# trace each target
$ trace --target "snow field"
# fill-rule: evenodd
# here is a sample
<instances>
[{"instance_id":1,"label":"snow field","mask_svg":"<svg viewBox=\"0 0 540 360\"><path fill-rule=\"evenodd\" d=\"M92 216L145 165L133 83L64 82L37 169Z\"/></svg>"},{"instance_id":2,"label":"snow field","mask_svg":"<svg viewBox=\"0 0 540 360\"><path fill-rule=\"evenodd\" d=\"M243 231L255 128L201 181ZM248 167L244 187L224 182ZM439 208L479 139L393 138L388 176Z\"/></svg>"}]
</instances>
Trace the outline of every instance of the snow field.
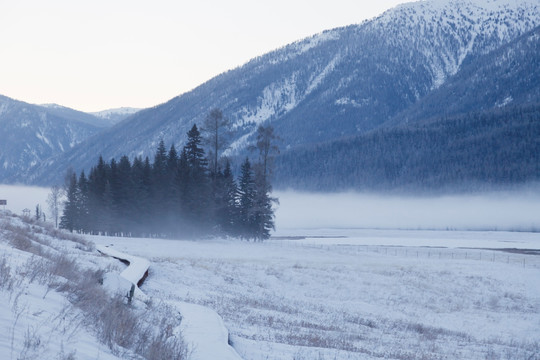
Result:
<instances>
[{"instance_id":1,"label":"snow field","mask_svg":"<svg viewBox=\"0 0 540 360\"><path fill-rule=\"evenodd\" d=\"M135 300L129 307L123 292L102 285L107 277L120 273L121 269L117 260L99 255L93 244L80 237L58 231L47 225L9 216L0 217L0 298L5 306L0 309L0 324L4 330L0 335L0 359L56 359L63 360L86 359L168 359L179 360L187 358L188 348L183 342L180 326L181 316L165 303Z\"/></svg>"},{"instance_id":2,"label":"snow field","mask_svg":"<svg viewBox=\"0 0 540 360\"><path fill-rule=\"evenodd\" d=\"M67 247L62 248L59 243L52 244L51 238L37 235L32 241L25 236L25 224L18 219L5 220L0 218L0 300L3 305L0 309L0 327L2 331L0 338L0 359L57 359L61 360L78 359L118 359L106 346L101 344L85 325L85 316L83 312L72 306L66 297L53 289L63 281L53 273L69 267L69 262L58 262L56 267L48 267L44 259L38 253L51 252L52 257L57 256L60 249L66 252L74 252ZM73 247L83 245L72 243ZM14 248L13 245L23 249Z\"/></svg>"},{"instance_id":3,"label":"snow field","mask_svg":"<svg viewBox=\"0 0 540 360\"><path fill-rule=\"evenodd\" d=\"M234 348L245 359L420 359L424 358L497 359L535 358L540 352L540 283L537 257L533 255L509 254L488 250L451 248L457 237L474 247L476 238L482 244L491 243L495 249L499 243L539 245L538 234L474 232L424 232L388 231L385 242L383 232L371 231L363 237L355 230L349 230L350 237L309 238L301 240L272 240L261 244L223 240L194 241L108 238L90 237L97 243L113 243L116 250L151 259L150 276L142 288L148 295L170 301L182 301L211 307L222 317L231 334L230 339ZM431 237L437 248L424 247ZM515 260L506 262L506 255ZM346 230L341 230L340 236L345 236Z\"/></svg>"},{"instance_id":4,"label":"snow field","mask_svg":"<svg viewBox=\"0 0 540 360\"><path fill-rule=\"evenodd\" d=\"M209 307L222 317L234 349L243 359L420 359L424 358L489 359L536 359L540 353L540 256L523 254L526 249L540 249L540 233L378 230L354 229L292 229L279 232L280 237L261 243L219 239L194 241L97 237L86 237L99 245L39 224L25 222L18 218L1 218L0 223L0 299L5 306L0 310L0 324L7 334L0 336L0 359L107 359L128 358L171 359L182 351L174 340L185 334L185 341L191 345L206 337L212 345L190 348L189 359L235 358L214 346L227 340L220 318L204 307ZM114 286L104 287L95 282L101 278L105 282L129 269L116 260L99 255L95 248L102 246L130 255L133 263L150 261L149 276L142 288L148 298L137 297L130 308L125 306L124 292L116 295ZM83 296L90 285L84 279L94 283L89 299ZM515 253L482 249L518 249ZM208 332L209 328L218 330L214 341ZM112 325L122 323L121 329Z\"/></svg>"},{"instance_id":5,"label":"snow field","mask_svg":"<svg viewBox=\"0 0 540 360\"><path fill-rule=\"evenodd\" d=\"M189 360L213 360L217 358L224 360L240 360L239 356L228 343L228 333L220 316L210 308L194 304L168 301L167 305L181 316L179 331L190 348ZM104 281L105 288L114 290L121 289L122 293L128 293L134 285L134 299L146 301L152 300L136 286L148 273L150 262L146 259L119 252L110 246L97 245L97 250L104 254L129 263L126 269L117 276L112 275Z\"/></svg>"}]
</instances>

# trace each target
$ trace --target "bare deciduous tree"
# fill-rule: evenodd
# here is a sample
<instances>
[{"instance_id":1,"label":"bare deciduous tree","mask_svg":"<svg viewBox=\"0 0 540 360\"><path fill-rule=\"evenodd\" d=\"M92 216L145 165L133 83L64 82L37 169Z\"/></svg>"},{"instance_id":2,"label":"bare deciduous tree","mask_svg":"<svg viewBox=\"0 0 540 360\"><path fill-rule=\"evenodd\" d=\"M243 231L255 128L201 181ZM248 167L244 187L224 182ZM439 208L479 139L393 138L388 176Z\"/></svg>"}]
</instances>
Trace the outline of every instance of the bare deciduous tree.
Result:
<instances>
[{"instance_id":1,"label":"bare deciduous tree","mask_svg":"<svg viewBox=\"0 0 540 360\"><path fill-rule=\"evenodd\" d=\"M272 168L274 156L275 154L279 154L279 148L275 143L281 139L274 133L274 127L270 125L264 127L263 125L259 125L256 136L256 145L249 148L252 150L258 150L259 154L258 166L262 176L265 182L269 179L268 178L272 173Z\"/></svg>"},{"instance_id":2,"label":"bare deciduous tree","mask_svg":"<svg viewBox=\"0 0 540 360\"><path fill-rule=\"evenodd\" d=\"M51 191L48 196L47 201L49 209L51 213L51 215L54 219L56 229L58 226L58 221L60 210L62 191L61 187L57 185L54 185L51 189Z\"/></svg>"},{"instance_id":3,"label":"bare deciduous tree","mask_svg":"<svg viewBox=\"0 0 540 360\"><path fill-rule=\"evenodd\" d=\"M215 177L217 173L221 152L228 148L230 135L230 121L225 117L220 109L214 107L210 112L204 121L201 131L203 134L204 142L208 147L208 156L210 160L210 169L212 173L212 177Z\"/></svg>"}]
</instances>

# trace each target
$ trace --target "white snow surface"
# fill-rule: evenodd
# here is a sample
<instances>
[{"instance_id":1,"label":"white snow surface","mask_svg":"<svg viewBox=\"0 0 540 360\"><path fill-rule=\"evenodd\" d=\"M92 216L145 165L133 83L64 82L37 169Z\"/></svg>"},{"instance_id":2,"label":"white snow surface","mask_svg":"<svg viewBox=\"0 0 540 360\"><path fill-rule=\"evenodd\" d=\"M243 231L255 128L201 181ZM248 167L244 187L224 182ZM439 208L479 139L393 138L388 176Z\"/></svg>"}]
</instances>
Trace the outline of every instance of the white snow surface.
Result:
<instances>
[{"instance_id":1,"label":"white snow surface","mask_svg":"<svg viewBox=\"0 0 540 360\"><path fill-rule=\"evenodd\" d=\"M213 308L224 320L234 348L245 359L355 359L439 357L473 359L515 351L519 355L535 353L540 337L540 256L488 250L495 248L540 249L540 234L528 233L476 231L442 231L323 229L312 228L280 233L283 237L260 243L253 243L222 239L193 241L183 240L109 238L89 237L97 243L109 243L121 251L147 257L152 260L151 274L143 287L146 294L173 302L194 303ZM190 305L187 313L196 313L197 309ZM214 321L207 322L199 315L199 321L210 324Z\"/></svg>"},{"instance_id":2,"label":"white snow surface","mask_svg":"<svg viewBox=\"0 0 540 360\"><path fill-rule=\"evenodd\" d=\"M105 110L96 112L89 113L100 118L106 119L110 119L112 117L116 115L131 115L141 110L141 109L137 108L127 107L123 107L119 108L109 109Z\"/></svg>"},{"instance_id":3,"label":"white snow surface","mask_svg":"<svg viewBox=\"0 0 540 360\"><path fill-rule=\"evenodd\" d=\"M409 46L420 48L430 65L433 79L433 89L441 86L449 76L455 75L465 58L476 50L486 54L494 48L475 49L477 37L498 39L498 45L494 44L496 48L513 37L537 26L540 22L540 3L536 0L426 0L416 2L402 4L384 13L368 25L384 32L391 31L398 22L400 30L389 37L389 42L399 42L410 37L411 32L416 33L416 43ZM443 44L449 41L452 45L442 52L434 53L432 48L424 43L425 38L436 38L435 43ZM504 18L504 21L493 22L493 17ZM434 24L438 25L434 32L432 28Z\"/></svg>"},{"instance_id":4,"label":"white snow surface","mask_svg":"<svg viewBox=\"0 0 540 360\"><path fill-rule=\"evenodd\" d=\"M96 247L97 250L102 253L118 259L121 259L129 262L129 265L120 275L131 283L135 285L143 278L145 274L148 270L150 266L150 262L146 259L118 252L118 251L108 246L103 246L101 245Z\"/></svg>"},{"instance_id":5,"label":"white snow surface","mask_svg":"<svg viewBox=\"0 0 540 360\"><path fill-rule=\"evenodd\" d=\"M23 228L27 227L17 218L7 219L0 216L0 305L0 360L39 359L115 360L120 359L106 346L98 341L95 335L84 324L84 313L71 305L64 295L48 287L40 278L49 275L36 272L32 264L39 264L40 258L30 252L18 250L10 245L7 239L8 233L3 227ZM71 254L77 253L76 244L59 240L36 233L37 238L50 245L49 252ZM108 263L91 255L86 258L80 257L79 261L87 266L95 266L95 261L100 263L104 268ZM8 272L15 280L10 290ZM37 280L30 281L30 277Z\"/></svg>"},{"instance_id":6,"label":"white snow surface","mask_svg":"<svg viewBox=\"0 0 540 360\"><path fill-rule=\"evenodd\" d=\"M278 212L276 237L260 244L230 239L180 240L123 238L86 236L111 255L128 260L135 270L126 269L118 260L79 250L77 244L48 237L36 231L36 237L50 242L51 251L72 255L83 268L106 269L104 285L123 294L149 266L149 274L134 305L141 310L157 308L149 304L163 304L182 314L182 320L173 321L193 350L190 359L310 360L389 359L512 359L537 358L540 347L540 233L522 230L537 227L540 220L533 220L540 202L534 195L519 197L514 193L474 197L410 198L360 196L356 194L315 195L282 193ZM36 358L65 359L72 353L76 359L121 359L97 340L94 334L81 324L84 314L71 306L65 296L36 281L23 281L11 292L2 287L0 278L0 327L7 330L0 334L0 359ZM36 256L10 247L0 221L0 262L5 258L11 268L28 277ZM523 231L464 231L475 221L483 227L517 228ZM373 229L365 226L381 224L386 215L386 228ZM445 216L450 229L446 231L442 224ZM16 217L10 224L24 226Z\"/></svg>"},{"instance_id":7,"label":"white snow surface","mask_svg":"<svg viewBox=\"0 0 540 360\"><path fill-rule=\"evenodd\" d=\"M235 351L228 344L228 332L224 325L220 316L210 308L199 305L182 302L168 302L168 304L177 308L182 316L181 329L184 339L190 346L192 352L190 358L192 360L213 360L217 359L228 360L239 360L241 359ZM101 252L117 259L121 259L129 262L128 267L119 275L128 283L112 279L107 279L105 286L116 286L123 293L127 293L133 284L136 288L135 298L146 300L150 299L137 287L137 284L149 269L151 264L148 260L141 257L135 256L120 252L108 245L99 245L95 248Z\"/></svg>"},{"instance_id":8,"label":"white snow surface","mask_svg":"<svg viewBox=\"0 0 540 360\"><path fill-rule=\"evenodd\" d=\"M225 327L222 318L213 310L205 306L183 302L179 302L175 304L183 317L181 328L185 341L192 346L191 360L213 360L217 359L226 360L240 360L241 358L233 348L228 345L228 340L229 332Z\"/></svg>"}]
</instances>

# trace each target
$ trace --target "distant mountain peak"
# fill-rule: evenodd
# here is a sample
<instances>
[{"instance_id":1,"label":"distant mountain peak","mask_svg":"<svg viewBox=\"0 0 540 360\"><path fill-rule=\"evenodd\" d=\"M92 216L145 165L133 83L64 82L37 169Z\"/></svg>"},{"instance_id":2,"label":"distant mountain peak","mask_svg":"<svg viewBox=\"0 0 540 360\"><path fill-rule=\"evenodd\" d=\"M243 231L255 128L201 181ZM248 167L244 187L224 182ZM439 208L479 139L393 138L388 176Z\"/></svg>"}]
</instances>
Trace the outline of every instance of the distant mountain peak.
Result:
<instances>
[{"instance_id":1,"label":"distant mountain peak","mask_svg":"<svg viewBox=\"0 0 540 360\"><path fill-rule=\"evenodd\" d=\"M91 114L101 119L108 121L111 126L116 124L122 121L128 117L136 113L142 109L137 108L127 107L121 107L119 108L109 109L96 112L92 112Z\"/></svg>"},{"instance_id":2,"label":"distant mountain peak","mask_svg":"<svg viewBox=\"0 0 540 360\"><path fill-rule=\"evenodd\" d=\"M454 79L460 76L466 80L459 89L460 99L472 99L482 90L480 81L472 83L475 73L464 75L462 71L466 68L490 74L490 69L479 66L469 66L540 25L540 2L527 0L427 0L398 6L373 19L358 24L326 31L288 45L254 59L239 67L221 74L190 91L153 108L134 113L121 122L55 159L52 165L44 167L31 176L36 181L44 182L60 175L69 165L78 166L78 170L87 169L96 162L95 154L102 154L104 159L140 156L152 156L160 139L179 147L184 145L187 131L195 124L201 124L212 108L220 108L233 125L235 132L228 155L248 156L247 148L253 143L257 126L271 124L282 140L280 147L292 150L370 133L396 119L402 125L405 120L399 116L416 105L421 106L430 94L442 93L455 84ZM519 105L529 95L536 97L524 85L519 95L501 91L479 104L473 104L478 110L511 104ZM430 104L440 115L454 105L443 102ZM520 81L510 80L517 85L537 81L534 74ZM456 104L455 109L470 109L467 102ZM105 117L116 111L107 110L94 115ZM504 83L490 82L505 89L512 88ZM500 56L501 61L511 61L511 57ZM474 85L475 94L466 93ZM510 76L523 73L515 70Z\"/></svg>"},{"instance_id":3,"label":"distant mountain peak","mask_svg":"<svg viewBox=\"0 0 540 360\"><path fill-rule=\"evenodd\" d=\"M51 109L67 109L67 107L54 103L48 103L46 104L38 104L38 106Z\"/></svg>"},{"instance_id":4,"label":"distant mountain peak","mask_svg":"<svg viewBox=\"0 0 540 360\"><path fill-rule=\"evenodd\" d=\"M94 112L90 113L101 118L110 118L113 114L131 115L141 110L140 108L126 107L119 107L121 108L116 108L104 110L96 112Z\"/></svg>"}]
</instances>

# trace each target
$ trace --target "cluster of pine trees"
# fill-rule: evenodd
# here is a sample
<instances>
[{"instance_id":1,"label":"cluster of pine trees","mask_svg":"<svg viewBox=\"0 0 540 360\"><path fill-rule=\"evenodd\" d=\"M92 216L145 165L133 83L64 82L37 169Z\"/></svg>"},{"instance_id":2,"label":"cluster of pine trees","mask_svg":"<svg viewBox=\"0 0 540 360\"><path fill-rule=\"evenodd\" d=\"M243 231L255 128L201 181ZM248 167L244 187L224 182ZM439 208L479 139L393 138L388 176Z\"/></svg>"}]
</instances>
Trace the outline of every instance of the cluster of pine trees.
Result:
<instances>
[{"instance_id":1,"label":"cluster of pine trees","mask_svg":"<svg viewBox=\"0 0 540 360\"><path fill-rule=\"evenodd\" d=\"M223 147L219 131L223 124L214 123L217 127L207 132L208 137L203 137L195 124L187 134L187 142L179 154L173 144L167 152L164 142L160 142L152 162L147 158L136 157L132 163L126 155L117 162L114 158L107 164L100 155L98 163L90 171L88 177L83 170L78 176L72 172L66 180L66 201L59 227L72 231L126 236L175 237L227 236L260 240L268 238L274 226L273 202L278 201L271 197L271 186L269 180L269 155L274 137L272 128L259 127L255 149L259 149L259 160L252 165L247 157L242 164L238 180L234 179L230 161L218 156ZM211 144L207 157L203 144ZM222 119L222 113L212 113L217 117Z\"/></svg>"}]
</instances>

